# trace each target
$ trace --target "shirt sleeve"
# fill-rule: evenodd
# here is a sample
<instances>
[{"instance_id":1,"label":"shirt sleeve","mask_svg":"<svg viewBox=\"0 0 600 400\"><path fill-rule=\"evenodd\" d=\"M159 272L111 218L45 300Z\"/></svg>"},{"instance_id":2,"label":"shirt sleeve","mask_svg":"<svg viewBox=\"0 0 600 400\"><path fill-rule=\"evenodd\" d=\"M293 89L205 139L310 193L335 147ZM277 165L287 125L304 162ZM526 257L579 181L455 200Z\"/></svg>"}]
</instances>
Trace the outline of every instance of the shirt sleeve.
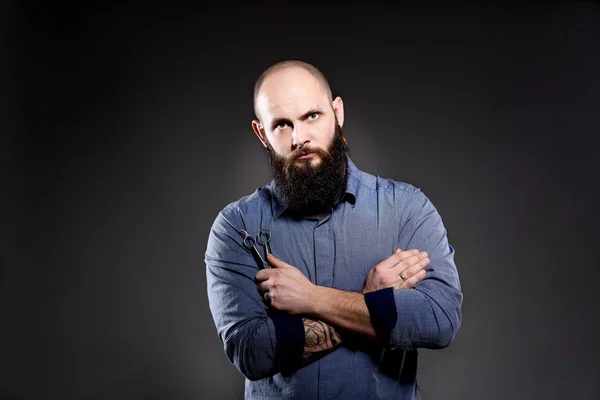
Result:
<instances>
[{"instance_id":1,"label":"shirt sleeve","mask_svg":"<svg viewBox=\"0 0 600 400\"><path fill-rule=\"evenodd\" d=\"M227 208L219 213L210 231L205 259L206 266L207 290L209 305L219 337L223 344L226 356L245 377L251 380L257 380L280 373L285 376L290 375L301 366L304 343L304 327L301 317L278 313L268 308L258 291L255 276L259 268L250 252L245 249L241 232L241 221L234 209Z\"/></svg>"},{"instance_id":2,"label":"shirt sleeve","mask_svg":"<svg viewBox=\"0 0 600 400\"><path fill-rule=\"evenodd\" d=\"M462 316L461 308L463 297L458 274L454 259L454 248L449 244L447 234L440 215L429 199L419 190L415 188L401 217L398 247L405 249L416 249L427 252L430 260L425 278L410 290L390 288L368 293L365 298L376 333L392 349L410 350L418 347L433 348L444 348L452 342L461 324Z\"/></svg>"}]
</instances>

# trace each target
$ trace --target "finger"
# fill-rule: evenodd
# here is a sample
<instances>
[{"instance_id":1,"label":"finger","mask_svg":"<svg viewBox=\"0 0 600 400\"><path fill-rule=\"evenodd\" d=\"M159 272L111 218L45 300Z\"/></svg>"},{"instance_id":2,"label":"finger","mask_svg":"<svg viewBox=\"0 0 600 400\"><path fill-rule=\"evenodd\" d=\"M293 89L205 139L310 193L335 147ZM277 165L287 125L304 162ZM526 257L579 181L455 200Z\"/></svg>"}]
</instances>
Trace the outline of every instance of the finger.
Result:
<instances>
[{"instance_id":1,"label":"finger","mask_svg":"<svg viewBox=\"0 0 600 400\"><path fill-rule=\"evenodd\" d=\"M405 270L419 263L423 259L428 257L428 256L427 252L419 252L418 254L408 257L396 266L399 267L403 270Z\"/></svg>"},{"instance_id":2,"label":"finger","mask_svg":"<svg viewBox=\"0 0 600 400\"><path fill-rule=\"evenodd\" d=\"M430 259L427 257L423 258L422 258L417 262L411 266L408 267L403 270L400 274L401 278L405 280L409 278L425 268L430 262Z\"/></svg>"},{"instance_id":3,"label":"finger","mask_svg":"<svg viewBox=\"0 0 600 400\"><path fill-rule=\"evenodd\" d=\"M413 249L415 250L410 250L402 252L402 253L397 255L396 263L389 268L401 267L403 270L413 265L418 262L423 258L427 256L427 252L419 252L419 250Z\"/></svg>"},{"instance_id":4,"label":"finger","mask_svg":"<svg viewBox=\"0 0 600 400\"><path fill-rule=\"evenodd\" d=\"M260 282L268 280L273 273L272 270L268 269L262 269L258 271L255 276L255 280Z\"/></svg>"},{"instance_id":5,"label":"finger","mask_svg":"<svg viewBox=\"0 0 600 400\"><path fill-rule=\"evenodd\" d=\"M386 268L393 268L407 258L414 255L419 253L419 251L415 249L408 250L402 251L401 249L397 249L394 253L380 264Z\"/></svg>"},{"instance_id":6,"label":"finger","mask_svg":"<svg viewBox=\"0 0 600 400\"><path fill-rule=\"evenodd\" d=\"M398 275L396 281L397 282L394 287L398 288L408 280L417 274L425 268L430 262L426 252L422 252L417 255L410 257L397 265L397 269L401 271Z\"/></svg>"},{"instance_id":7,"label":"finger","mask_svg":"<svg viewBox=\"0 0 600 400\"><path fill-rule=\"evenodd\" d=\"M261 283L257 285L257 289L261 296L266 292L268 292L270 288L270 284L267 282L261 282Z\"/></svg>"},{"instance_id":8,"label":"finger","mask_svg":"<svg viewBox=\"0 0 600 400\"><path fill-rule=\"evenodd\" d=\"M427 272L423 269L417 272L417 273L406 280L401 284L399 288L402 289L409 289L413 287L425 277L426 273Z\"/></svg>"},{"instance_id":9,"label":"finger","mask_svg":"<svg viewBox=\"0 0 600 400\"><path fill-rule=\"evenodd\" d=\"M267 256L267 260L271 266L278 268L281 268L290 267L290 265L282 261L274 256L270 253Z\"/></svg>"}]
</instances>

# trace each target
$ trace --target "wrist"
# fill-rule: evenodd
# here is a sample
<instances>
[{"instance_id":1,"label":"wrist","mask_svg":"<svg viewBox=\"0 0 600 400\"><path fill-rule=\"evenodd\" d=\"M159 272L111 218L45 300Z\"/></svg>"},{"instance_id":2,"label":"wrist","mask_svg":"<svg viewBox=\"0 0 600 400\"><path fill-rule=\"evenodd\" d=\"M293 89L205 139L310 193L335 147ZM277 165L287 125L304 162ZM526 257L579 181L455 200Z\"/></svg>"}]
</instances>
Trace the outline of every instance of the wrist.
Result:
<instances>
[{"instance_id":1,"label":"wrist","mask_svg":"<svg viewBox=\"0 0 600 400\"><path fill-rule=\"evenodd\" d=\"M327 301L327 288L318 285L314 285L308 300L307 309L307 315L314 317L320 315L323 304Z\"/></svg>"}]
</instances>

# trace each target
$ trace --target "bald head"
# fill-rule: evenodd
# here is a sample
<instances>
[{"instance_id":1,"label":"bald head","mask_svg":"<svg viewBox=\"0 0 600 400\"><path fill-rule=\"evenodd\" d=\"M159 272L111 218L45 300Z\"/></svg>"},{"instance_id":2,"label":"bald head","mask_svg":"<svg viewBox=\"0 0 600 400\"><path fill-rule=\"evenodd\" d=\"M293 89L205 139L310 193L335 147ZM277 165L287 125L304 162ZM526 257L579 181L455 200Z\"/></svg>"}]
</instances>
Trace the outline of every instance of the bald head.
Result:
<instances>
[{"instance_id":1,"label":"bald head","mask_svg":"<svg viewBox=\"0 0 600 400\"><path fill-rule=\"evenodd\" d=\"M309 73L316 79L326 95L329 102L331 103L333 99L330 87L328 81L321 71L319 71L316 67L309 63L297 60L285 60L272 65L264 71L255 83L254 92L254 110L256 117L260 119L260 117L257 106L257 100L261 92L261 90L267 78L279 72L296 69L301 69Z\"/></svg>"}]
</instances>

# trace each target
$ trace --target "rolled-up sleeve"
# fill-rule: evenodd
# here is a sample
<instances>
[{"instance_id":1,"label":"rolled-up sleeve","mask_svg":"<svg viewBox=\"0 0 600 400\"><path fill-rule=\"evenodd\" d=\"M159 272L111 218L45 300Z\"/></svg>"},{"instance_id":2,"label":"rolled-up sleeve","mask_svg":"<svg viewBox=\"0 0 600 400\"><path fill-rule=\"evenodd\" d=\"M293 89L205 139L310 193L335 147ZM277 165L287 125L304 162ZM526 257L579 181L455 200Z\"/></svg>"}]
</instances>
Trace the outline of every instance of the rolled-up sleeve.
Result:
<instances>
[{"instance_id":1,"label":"rolled-up sleeve","mask_svg":"<svg viewBox=\"0 0 600 400\"><path fill-rule=\"evenodd\" d=\"M226 356L245 377L251 380L257 380L277 374L288 375L301 366L304 341L304 329L301 317L274 313L267 307L257 290L255 278L258 268L253 257L243 246L243 239L240 232L241 222L235 208L226 208L219 213L211 228L205 256L208 302L219 337L223 344Z\"/></svg>"},{"instance_id":2,"label":"rolled-up sleeve","mask_svg":"<svg viewBox=\"0 0 600 400\"><path fill-rule=\"evenodd\" d=\"M412 289L383 289L364 297L378 336L393 349L409 350L420 347L431 348L444 348L452 342L461 324L462 315L461 311L463 296L458 274L454 260L454 248L449 244L447 234L440 215L429 199L419 189L414 189L401 218L398 246L403 249L416 249L427 252L430 260L425 278Z\"/></svg>"}]
</instances>

